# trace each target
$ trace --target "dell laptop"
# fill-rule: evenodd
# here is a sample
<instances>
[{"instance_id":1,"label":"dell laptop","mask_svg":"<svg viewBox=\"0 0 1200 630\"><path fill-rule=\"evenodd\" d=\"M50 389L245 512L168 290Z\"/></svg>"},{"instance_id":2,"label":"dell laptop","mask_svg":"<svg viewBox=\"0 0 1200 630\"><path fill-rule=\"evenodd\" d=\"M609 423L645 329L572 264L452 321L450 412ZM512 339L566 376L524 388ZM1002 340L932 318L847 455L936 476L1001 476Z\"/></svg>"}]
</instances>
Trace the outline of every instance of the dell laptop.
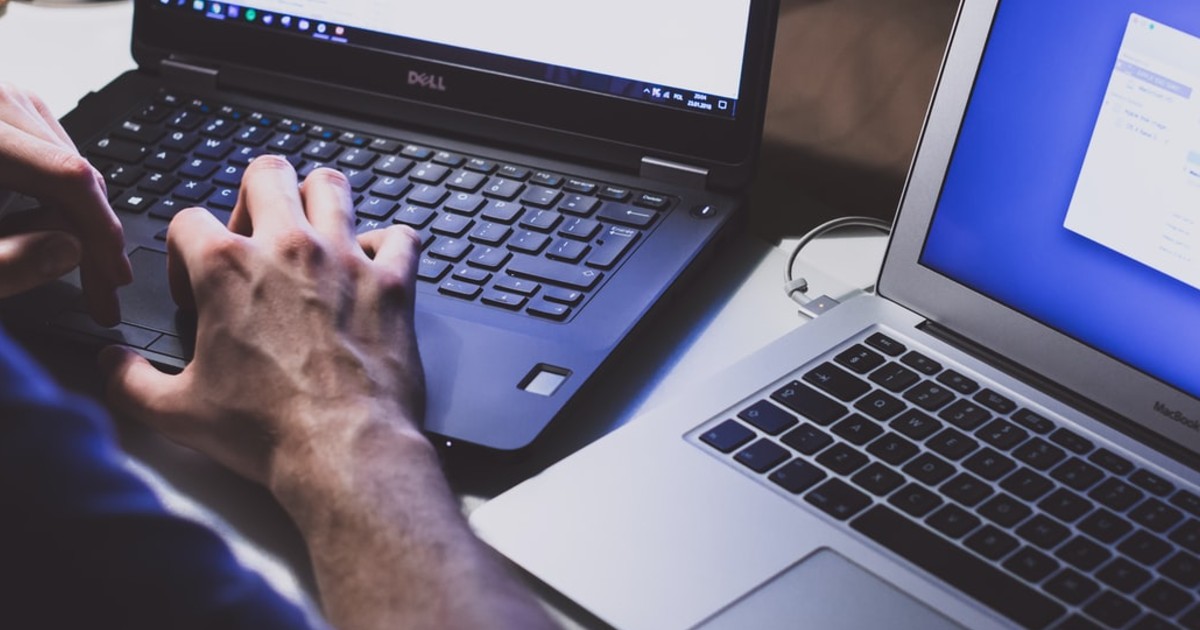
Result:
<instances>
[{"instance_id":1,"label":"dell laptop","mask_svg":"<svg viewBox=\"0 0 1200 630\"><path fill-rule=\"evenodd\" d=\"M485 539L537 578L606 622L621 628L1200 628L1200 174L1200 13L1192 0L966 0L962 3L875 295L850 299L762 350L677 403L637 419L474 512L472 522Z\"/></svg>"},{"instance_id":2,"label":"dell laptop","mask_svg":"<svg viewBox=\"0 0 1200 630\"><path fill-rule=\"evenodd\" d=\"M194 0L135 0L132 48L138 67L82 101L62 122L107 180L111 201L125 228L136 281L121 294L125 320L114 329L98 328L81 312L73 278L8 311L30 324L105 343L125 343L161 365L181 368L191 355L189 315L176 311L165 278L165 231L171 218L185 207L202 206L226 220L248 161L268 152L287 156L302 176L323 165L343 170L354 189L359 231L406 223L422 235L416 327L429 390L426 429L446 445L472 445L509 452L527 446L576 394L678 280L705 258L737 224L759 146L778 3L774 0L731 0L700 5L682 0L645 0L565 5L544 0L419 4L361 0L247 0L235 3Z\"/></svg>"}]
</instances>

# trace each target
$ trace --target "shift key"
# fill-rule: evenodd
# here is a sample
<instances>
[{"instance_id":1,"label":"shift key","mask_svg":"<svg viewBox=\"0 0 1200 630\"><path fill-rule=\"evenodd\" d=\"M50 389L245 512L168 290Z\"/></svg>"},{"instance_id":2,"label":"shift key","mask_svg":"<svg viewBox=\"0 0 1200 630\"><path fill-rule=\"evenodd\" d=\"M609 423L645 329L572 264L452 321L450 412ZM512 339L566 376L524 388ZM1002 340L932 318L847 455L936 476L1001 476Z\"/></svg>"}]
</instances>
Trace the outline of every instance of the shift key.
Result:
<instances>
[{"instance_id":1,"label":"shift key","mask_svg":"<svg viewBox=\"0 0 1200 630\"><path fill-rule=\"evenodd\" d=\"M604 269L613 267L636 241L640 234L637 230L619 226L610 226L595 242L594 251L585 263L589 266Z\"/></svg>"},{"instance_id":2,"label":"shift key","mask_svg":"<svg viewBox=\"0 0 1200 630\"><path fill-rule=\"evenodd\" d=\"M508 264L507 271L513 275L537 280L552 284L585 290L589 290L595 286L604 275L599 271L531 256L515 256Z\"/></svg>"}]
</instances>

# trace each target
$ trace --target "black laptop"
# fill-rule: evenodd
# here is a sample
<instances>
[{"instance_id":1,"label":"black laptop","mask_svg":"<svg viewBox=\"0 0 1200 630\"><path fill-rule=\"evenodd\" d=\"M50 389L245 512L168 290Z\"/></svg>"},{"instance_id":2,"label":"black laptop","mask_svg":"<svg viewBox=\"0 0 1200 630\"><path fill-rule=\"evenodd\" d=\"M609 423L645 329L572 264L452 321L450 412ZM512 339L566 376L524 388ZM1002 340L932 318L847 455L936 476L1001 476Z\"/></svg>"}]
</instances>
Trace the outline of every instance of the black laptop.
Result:
<instances>
[{"instance_id":1,"label":"black laptop","mask_svg":"<svg viewBox=\"0 0 1200 630\"><path fill-rule=\"evenodd\" d=\"M759 147L778 1L734 0L700 4L684 0L646 0L564 4L548 0L417 4L364 0L260 0L242 4L196 0L135 0L132 51L139 67L84 99L62 122L107 180L112 204L124 223L136 282L122 293L123 323L112 329L99 328L83 314L74 278L35 295L37 303L10 310L32 323L85 340L126 343L160 365L180 368L189 360L191 322L170 300L165 273L165 231L176 212L198 204L227 220L245 167L256 155L286 154L302 176L321 166L340 168L352 182L360 231L404 222L422 234L417 330L430 393L425 428L442 442L514 451L528 445L579 391L678 279L714 250L737 220Z\"/></svg>"}]
</instances>

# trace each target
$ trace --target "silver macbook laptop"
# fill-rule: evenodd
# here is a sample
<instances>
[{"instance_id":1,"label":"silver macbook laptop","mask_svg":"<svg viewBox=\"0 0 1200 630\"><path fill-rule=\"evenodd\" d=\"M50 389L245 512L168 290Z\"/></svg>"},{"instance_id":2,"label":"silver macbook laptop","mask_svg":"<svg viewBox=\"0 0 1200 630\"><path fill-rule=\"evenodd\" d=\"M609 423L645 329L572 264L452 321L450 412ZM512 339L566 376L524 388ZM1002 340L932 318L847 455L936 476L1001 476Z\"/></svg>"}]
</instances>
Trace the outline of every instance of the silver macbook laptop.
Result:
<instances>
[{"instance_id":1,"label":"silver macbook laptop","mask_svg":"<svg viewBox=\"0 0 1200 630\"><path fill-rule=\"evenodd\" d=\"M1030 627L1200 628L1200 292L1200 232L1200 13L1192 0L965 0L959 16L875 296L852 299L756 354L679 403L642 417L476 511L472 522L485 539L540 580L608 623L624 628Z\"/></svg>"}]
</instances>

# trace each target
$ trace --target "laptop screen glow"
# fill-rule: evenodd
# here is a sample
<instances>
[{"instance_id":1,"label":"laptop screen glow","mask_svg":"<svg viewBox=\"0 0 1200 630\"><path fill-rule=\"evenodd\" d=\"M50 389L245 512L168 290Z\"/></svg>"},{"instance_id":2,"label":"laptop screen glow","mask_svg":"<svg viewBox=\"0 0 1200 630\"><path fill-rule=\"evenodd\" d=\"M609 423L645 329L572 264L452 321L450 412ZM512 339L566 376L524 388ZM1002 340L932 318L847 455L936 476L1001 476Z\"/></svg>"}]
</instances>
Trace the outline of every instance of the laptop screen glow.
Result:
<instances>
[{"instance_id":1,"label":"laptop screen glow","mask_svg":"<svg viewBox=\"0 0 1200 630\"><path fill-rule=\"evenodd\" d=\"M456 2L397 3L393 0L250 0L247 4L196 0L158 0L161 4L192 12L206 18L237 22L243 25L281 30L338 43L402 52L426 58L492 70L711 115L734 117L740 90L751 0L729 0L698 4L691 0L610 0L600 3L564 3L551 0L460 0Z\"/></svg>"},{"instance_id":2,"label":"laptop screen glow","mask_svg":"<svg viewBox=\"0 0 1200 630\"><path fill-rule=\"evenodd\" d=\"M1194 0L1004 0L1001 4L920 263L1188 393L1200 398L1200 14Z\"/></svg>"}]
</instances>

